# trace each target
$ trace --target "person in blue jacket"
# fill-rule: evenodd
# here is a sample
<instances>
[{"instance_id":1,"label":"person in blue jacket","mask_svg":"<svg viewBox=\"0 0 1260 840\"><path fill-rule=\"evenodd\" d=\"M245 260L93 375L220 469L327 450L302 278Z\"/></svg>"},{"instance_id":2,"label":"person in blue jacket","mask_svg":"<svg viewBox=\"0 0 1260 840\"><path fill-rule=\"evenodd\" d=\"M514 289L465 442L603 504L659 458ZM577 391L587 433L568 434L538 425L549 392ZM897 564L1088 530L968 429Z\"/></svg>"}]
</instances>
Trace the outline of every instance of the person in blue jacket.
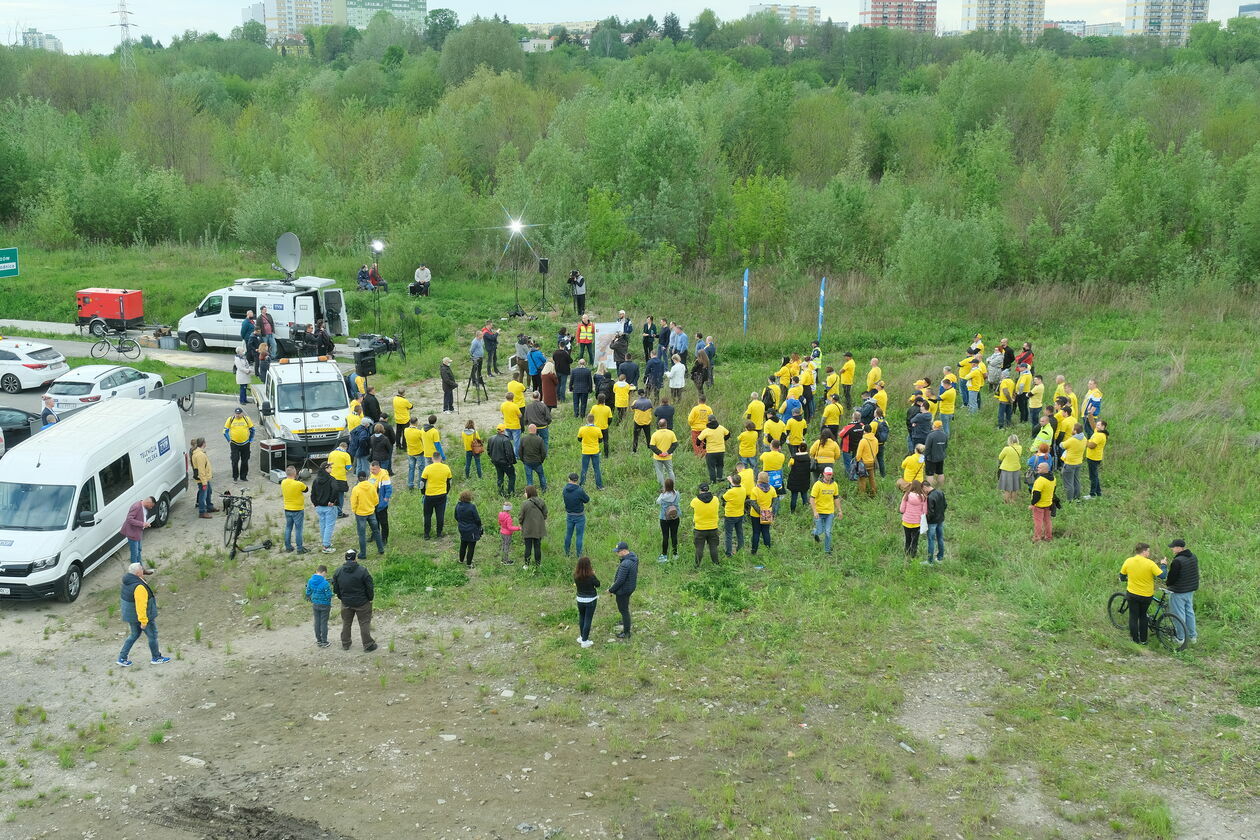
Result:
<instances>
[{"instance_id":1,"label":"person in blue jacket","mask_svg":"<svg viewBox=\"0 0 1260 840\"><path fill-rule=\"evenodd\" d=\"M307 582L305 589L305 597L312 605L315 639L318 647L328 647L328 625L333 593L328 577L327 565L319 565L316 571Z\"/></svg>"}]
</instances>

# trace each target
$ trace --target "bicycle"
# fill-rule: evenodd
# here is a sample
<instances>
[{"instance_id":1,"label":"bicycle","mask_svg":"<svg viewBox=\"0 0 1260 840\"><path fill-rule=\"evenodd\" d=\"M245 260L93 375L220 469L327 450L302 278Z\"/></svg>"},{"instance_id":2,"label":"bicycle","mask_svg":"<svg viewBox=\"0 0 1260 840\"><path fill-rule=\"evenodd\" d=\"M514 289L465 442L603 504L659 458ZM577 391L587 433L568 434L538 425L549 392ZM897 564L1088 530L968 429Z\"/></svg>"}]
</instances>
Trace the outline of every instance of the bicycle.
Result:
<instances>
[{"instance_id":1,"label":"bicycle","mask_svg":"<svg viewBox=\"0 0 1260 840\"><path fill-rule=\"evenodd\" d=\"M1152 602L1154 609L1147 619L1149 630L1165 648L1172 652L1183 651L1189 645L1189 638L1181 618L1167 610L1167 589L1159 588ZM1116 592L1110 596L1107 605L1107 610L1110 621L1118 629L1127 630L1129 601L1126 592ZM1179 635L1182 641L1177 641Z\"/></svg>"},{"instance_id":2,"label":"bicycle","mask_svg":"<svg viewBox=\"0 0 1260 840\"><path fill-rule=\"evenodd\" d=\"M238 542L240 535L249 528L252 518L252 499L246 490L237 496L228 491L220 495L224 514L224 546L229 549L229 560L233 560L238 552L248 553L260 550L270 550L273 546L271 539L265 539L262 543L241 547Z\"/></svg>"},{"instance_id":3,"label":"bicycle","mask_svg":"<svg viewBox=\"0 0 1260 840\"><path fill-rule=\"evenodd\" d=\"M91 357L96 358L104 358L112 351L126 358L135 359L139 358L141 354L141 347L135 340L128 337L123 332L108 330L102 336L91 348Z\"/></svg>"}]
</instances>

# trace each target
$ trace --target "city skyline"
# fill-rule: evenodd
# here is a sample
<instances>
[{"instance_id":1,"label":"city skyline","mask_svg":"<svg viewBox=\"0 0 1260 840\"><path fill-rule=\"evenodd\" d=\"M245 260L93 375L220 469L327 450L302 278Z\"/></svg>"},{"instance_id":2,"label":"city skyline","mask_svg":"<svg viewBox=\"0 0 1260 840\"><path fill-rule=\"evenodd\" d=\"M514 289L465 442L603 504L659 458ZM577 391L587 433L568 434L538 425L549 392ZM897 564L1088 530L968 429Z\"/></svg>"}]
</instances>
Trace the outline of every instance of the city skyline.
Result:
<instances>
[{"instance_id":1,"label":"city skyline","mask_svg":"<svg viewBox=\"0 0 1260 840\"><path fill-rule=\"evenodd\" d=\"M499 13L518 23L605 18L614 14L626 21L651 14L659 21L672 10L685 26L705 8L712 8L723 21L745 16L749 2L689 0L662 3L657 0L634 0L597 6L575 0L555 0L542 4L516 0L461 0L454 2L429 1L429 9L452 8L463 22L478 14L488 17ZM32 28L59 38L67 53L92 52L110 54L118 43L117 16L109 11L111 0L5 0L3 7L4 43L21 42L21 30ZM167 0L128 0L134 35L147 34L164 43L187 30L214 31L226 37L241 21L241 11L248 0L190 0L173 9ZM1113 0L1103 3L1046 0L1045 17L1051 20L1084 20L1091 24L1125 20L1126 3ZM802 5L819 5L823 18L855 24L860 20L861 0L816 0ZM937 18L939 31L961 30L965 0L939 0ZM1237 15L1239 3L1216 0L1209 5L1208 20L1224 20Z\"/></svg>"}]
</instances>

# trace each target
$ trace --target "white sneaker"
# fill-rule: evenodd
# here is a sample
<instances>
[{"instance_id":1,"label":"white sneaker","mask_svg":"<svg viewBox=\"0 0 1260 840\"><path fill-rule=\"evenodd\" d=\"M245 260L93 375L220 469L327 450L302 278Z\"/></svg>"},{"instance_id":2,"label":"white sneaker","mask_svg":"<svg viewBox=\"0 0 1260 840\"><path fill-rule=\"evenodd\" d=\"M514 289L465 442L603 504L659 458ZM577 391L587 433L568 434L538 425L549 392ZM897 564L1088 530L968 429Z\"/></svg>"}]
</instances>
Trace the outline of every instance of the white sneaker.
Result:
<instances>
[{"instance_id":1,"label":"white sneaker","mask_svg":"<svg viewBox=\"0 0 1260 840\"><path fill-rule=\"evenodd\" d=\"M663 554L658 556L657 563L665 563L669 561L666 555Z\"/></svg>"},{"instance_id":2,"label":"white sneaker","mask_svg":"<svg viewBox=\"0 0 1260 840\"><path fill-rule=\"evenodd\" d=\"M1093 497L1090 495L1082 495L1084 496L1080 496L1081 500L1089 500Z\"/></svg>"},{"instance_id":3,"label":"white sneaker","mask_svg":"<svg viewBox=\"0 0 1260 840\"><path fill-rule=\"evenodd\" d=\"M594 645L594 640L589 640L581 642L581 646L584 648L588 648Z\"/></svg>"},{"instance_id":4,"label":"white sneaker","mask_svg":"<svg viewBox=\"0 0 1260 840\"><path fill-rule=\"evenodd\" d=\"M1189 638L1190 644L1195 645L1197 645L1199 640L1198 640L1197 636Z\"/></svg>"},{"instance_id":5,"label":"white sneaker","mask_svg":"<svg viewBox=\"0 0 1260 840\"><path fill-rule=\"evenodd\" d=\"M583 639L579 636L577 639L577 643L580 645L584 644L583 643Z\"/></svg>"}]
</instances>

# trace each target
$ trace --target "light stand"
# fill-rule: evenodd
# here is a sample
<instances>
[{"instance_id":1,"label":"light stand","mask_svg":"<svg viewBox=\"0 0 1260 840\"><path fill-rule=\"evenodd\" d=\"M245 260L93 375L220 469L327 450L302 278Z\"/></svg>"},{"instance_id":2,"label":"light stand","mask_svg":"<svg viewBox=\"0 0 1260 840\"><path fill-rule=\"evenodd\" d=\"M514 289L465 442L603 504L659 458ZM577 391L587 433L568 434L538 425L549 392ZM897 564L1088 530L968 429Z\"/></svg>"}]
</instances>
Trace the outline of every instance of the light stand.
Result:
<instances>
[{"instance_id":1,"label":"light stand","mask_svg":"<svg viewBox=\"0 0 1260 840\"><path fill-rule=\"evenodd\" d=\"M381 290L381 286L377 285L373 287L373 304L375 319L375 332L378 336L381 330L380 317L380 305L379 294ZM373 266L377 267L379 263L379 258L385 246L381 240L371 240L370 247ZM383 277L381 277L381 284L385 282Z\"/></svg>"}]
</instances>

